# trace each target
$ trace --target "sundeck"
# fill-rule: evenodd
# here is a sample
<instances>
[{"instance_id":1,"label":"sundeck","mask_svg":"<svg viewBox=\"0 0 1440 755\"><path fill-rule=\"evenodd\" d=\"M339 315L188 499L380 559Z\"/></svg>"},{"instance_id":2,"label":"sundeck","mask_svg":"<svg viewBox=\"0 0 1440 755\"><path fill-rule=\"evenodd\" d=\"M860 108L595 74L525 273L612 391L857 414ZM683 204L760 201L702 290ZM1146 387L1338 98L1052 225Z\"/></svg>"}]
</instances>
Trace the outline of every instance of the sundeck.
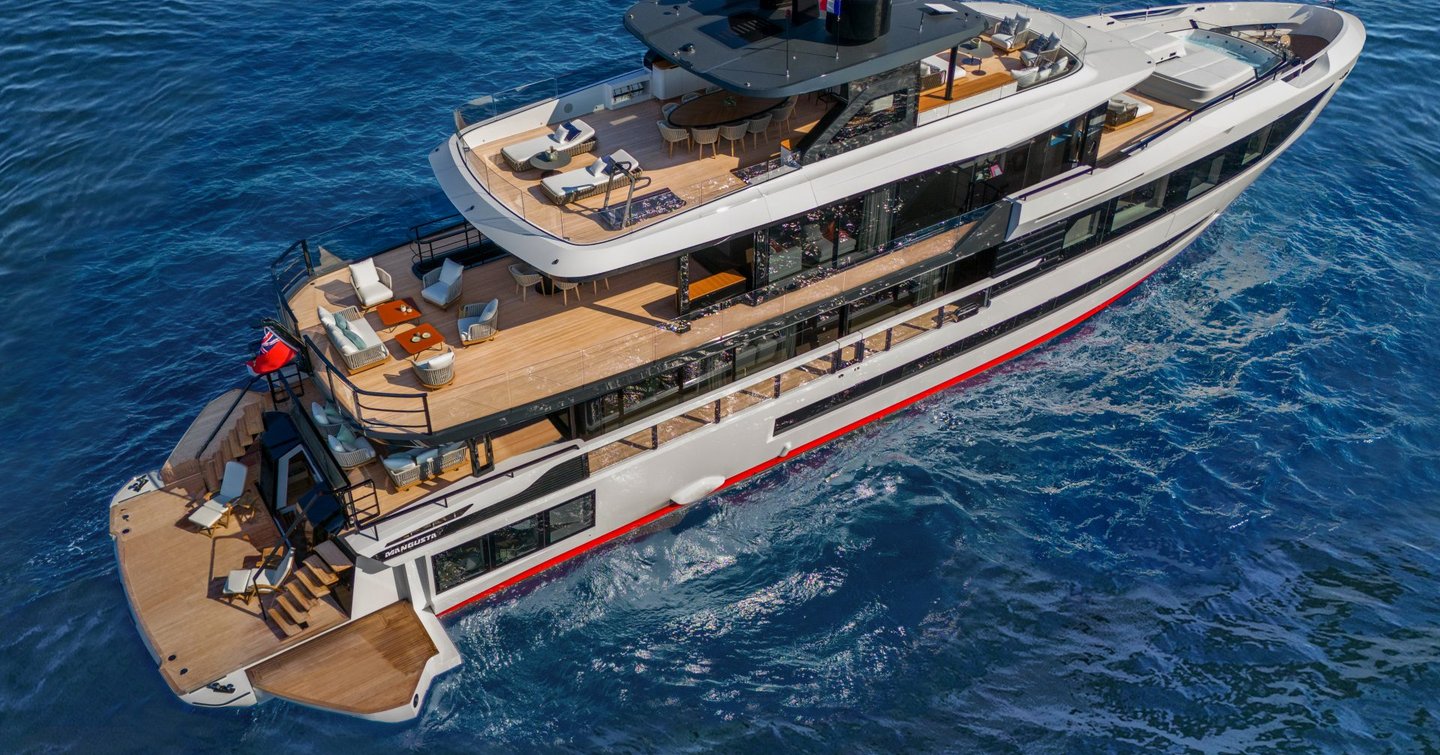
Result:
<instances>
[{"instance_id":1,"label":"sundeck","mask_svg":"<svg viewBox=\"0 0 1440 755\"><path fill-rule=\"evenodd\" d=\"M294 347L295 359L213 399L159 470L133 479L112 502L112 533L137 625L173 691L197 706L250 705L273 696L384 721L416 716L433 677L461 663L438 618L1033 347L1111 303L1180 252L1310 124L1356 60L1365 35L1357 20L1337 10L1276 2L1174 7L1069 19L1011 4L848 0L838 18L810 2L642 1L623 19L647 54L586 81L552 80L475 98L454 112L454 131L428 154L443 195L296 242L271 265L277 307L268 344Z\"/></svg>"}]
</instances>

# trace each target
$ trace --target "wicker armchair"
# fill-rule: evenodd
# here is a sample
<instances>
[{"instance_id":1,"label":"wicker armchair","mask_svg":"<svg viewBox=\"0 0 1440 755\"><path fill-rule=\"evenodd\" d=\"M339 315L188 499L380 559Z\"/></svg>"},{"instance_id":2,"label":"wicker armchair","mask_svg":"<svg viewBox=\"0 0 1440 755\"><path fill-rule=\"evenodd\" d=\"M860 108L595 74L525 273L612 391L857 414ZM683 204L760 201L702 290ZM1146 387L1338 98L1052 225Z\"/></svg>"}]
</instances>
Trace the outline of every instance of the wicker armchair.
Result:
<instances>
[{"instance_id":1,"label":"wicker armchair","mask_svg":"<svg viewBox=\"0 0 1440 755\"><path fill-rule=\"evenodd\" d=\"M395 488L396 492L402 491L422 481L422 471L413 454L408 452L390 454L382 459L382 465Z\"/></svg>"},{"instance_id":2,"label":"wicker armchair","mask_svg":"<svg viewBox=\"0 0 1440 755\"><path fill-rule=\"evenodd\" d=\"M493 339L498 333L498 319L499 299L493 299L485 303L473 303L465 305L460 310L457 325L462 344L467 346Z\"/></svg>"},{"instance_id":3,"label":"wicker armchair","mask_svg":"<svg viewBox=\"0 0 1440 755\"><path fill-rule=\"evenodd\" d=\"M368 309L394 298L392 278L388 272L376 266L373 258L368 258L360 262L349 265L349 273L356 296L364 307Z\"/></svg>"},{"instance_id":4,"label":"wicker armchair","mask_svg":"<svg viewBox=\"0 0 1440 755\"><path fill-rule=\"evenodd\" d=\"M530 266L523 264L510 264L508 269L516 284L517 292L522 293L522 301L524 301L529 288L541 283L544 276Z\"/></svg>"},{"instance_id":5,"label":"wicker armchair","mask_svg":"<svg viewBox=\"0 0 1440 755\"><path fill-rule=\"evenodd\" d=\"M467 448L465 442L461 441L441 447L437 473L461 467L465 461Z\"/></svg>"},{"instance_id":6,"label":"wicker armchair","mask_svg":"<svg viewBox=\"0 0 1440 755\"><path fill-rule=\"evenodd\" d=\"M426 351L411 357L411 366L422 386L433 389L449 385L455 378L455 356L453 350L447 345L442 344L439 348L443 351L439 354L430 354Z\"/></svg>"},{"instance_id":7,"label":"wicker armchair","mask_svg":"<svg viewBox=\"0 0 1440 755\"><path fill-rule=\"evenodd\" d=\"M328 446L338 465L343 469L351 469L364 465L376 457L375 449L364 437L355 435L348 426L342 425L338 432L327 436L326 441Z\"/></svg>"},{"instance_id":8,"label":"wicker armchair","mask_svg":"<svg viewBox=\"0 0 1440 755\"><path fill-rule=\"evenodd\" d=\"M462 290L462 277L464 266L450 259L446 259L440 267L426 273L422 279L421 297L443 309L447 309L459 300Z\"/></svg>"}]
</instances>

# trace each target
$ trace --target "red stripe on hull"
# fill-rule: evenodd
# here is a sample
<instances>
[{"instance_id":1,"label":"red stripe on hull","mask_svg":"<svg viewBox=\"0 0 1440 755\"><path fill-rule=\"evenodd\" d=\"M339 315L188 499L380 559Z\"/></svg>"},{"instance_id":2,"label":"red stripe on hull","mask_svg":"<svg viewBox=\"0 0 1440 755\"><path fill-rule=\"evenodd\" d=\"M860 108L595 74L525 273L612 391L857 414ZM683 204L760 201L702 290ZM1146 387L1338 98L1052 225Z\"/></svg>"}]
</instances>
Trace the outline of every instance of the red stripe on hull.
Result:
<instances>
[{"instance_id":1,"label":"red stripe on hull","mask_svg":"<svg viewBox=\"0 0 1440 755\"><path fill-rule=\"evenodd\" d=\"M713 492L717 492L854 430L884 417L1024 353L1056 337L1093 316L1130 292L1147 278L1147 275L1109 299L1067 323L1021 346L964 373L807 443L781 457L776 457L728 479ZM439 613L440 617L447 615L583 553L657 520L684 507L679 504L670 504L598 538L551 558L472 597Z\"/></svg>"}]
</instances>

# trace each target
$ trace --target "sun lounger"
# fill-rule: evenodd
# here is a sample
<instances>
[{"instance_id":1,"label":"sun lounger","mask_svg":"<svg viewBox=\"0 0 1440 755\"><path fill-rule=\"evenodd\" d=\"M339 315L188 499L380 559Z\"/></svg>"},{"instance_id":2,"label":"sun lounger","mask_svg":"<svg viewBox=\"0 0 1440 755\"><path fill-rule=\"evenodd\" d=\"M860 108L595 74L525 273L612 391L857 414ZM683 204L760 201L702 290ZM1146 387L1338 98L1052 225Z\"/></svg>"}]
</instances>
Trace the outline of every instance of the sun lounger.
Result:
<instances>
[{"instance_id":1,"label":"sun lounger","mask_svg":"<svg viewBox=\"0 0 1440 755\"><path fill-rule=\"evenodd\" d=\"M220 491L216 495L205 501L188 516L188 521L195 525L208 535L218 526L222 525L228 517L233 506L244 493L247 473L247 466L237 461L231 461L226 464Z\"/></svg>"},{"instance_id":2,"label":"sun lounger","mask_svg":"<svg viewBox=\"0 0 1440 755\"><path fill-rule=\"evenodd\" d=\"M600 159L590 166L545 178L541 182L542 189L555 204L561 205L603 193L609 185L623 186L640 173L639 162L625 150L618 150L610 155ZM621 165L628 165L629 173L622 169Z\"/></svg>"},{"instance_id":3,"label":"sun lounger","mask_svg":"<svg viewBox=\"0 0 1440 755\"><path fill-rule=\"evenodd\" d=\"M503 148L500 153L508 166L515 171L530 170L529 160L533 157L551 150L573 156L594 150L597 145L594 128L587 124L582 120L576 119L557 125L552 133L536 137Z\"/></svg>"}]
</instances>

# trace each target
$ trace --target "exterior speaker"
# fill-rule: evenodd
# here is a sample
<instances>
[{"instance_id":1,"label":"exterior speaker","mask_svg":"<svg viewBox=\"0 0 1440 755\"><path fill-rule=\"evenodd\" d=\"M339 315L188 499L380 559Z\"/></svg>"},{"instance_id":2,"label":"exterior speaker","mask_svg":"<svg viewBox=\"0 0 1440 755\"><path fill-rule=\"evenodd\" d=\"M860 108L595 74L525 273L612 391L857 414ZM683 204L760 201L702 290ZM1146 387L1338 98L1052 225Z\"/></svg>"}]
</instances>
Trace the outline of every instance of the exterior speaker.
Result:
<instances>
[{"instance_id":1,"label":"exterior speaker","mask_svg":"<svg viewBox=\"0 0 1440 755\"><path fill-rule=\"evenodd\" d=\"M842 0L841 7L842 15L838 17L827 13L825 21L827 31L836 37L841 44L861 44L870 42L888 33L891 19L891 0Z\"/></svg>"}]
</instances>

